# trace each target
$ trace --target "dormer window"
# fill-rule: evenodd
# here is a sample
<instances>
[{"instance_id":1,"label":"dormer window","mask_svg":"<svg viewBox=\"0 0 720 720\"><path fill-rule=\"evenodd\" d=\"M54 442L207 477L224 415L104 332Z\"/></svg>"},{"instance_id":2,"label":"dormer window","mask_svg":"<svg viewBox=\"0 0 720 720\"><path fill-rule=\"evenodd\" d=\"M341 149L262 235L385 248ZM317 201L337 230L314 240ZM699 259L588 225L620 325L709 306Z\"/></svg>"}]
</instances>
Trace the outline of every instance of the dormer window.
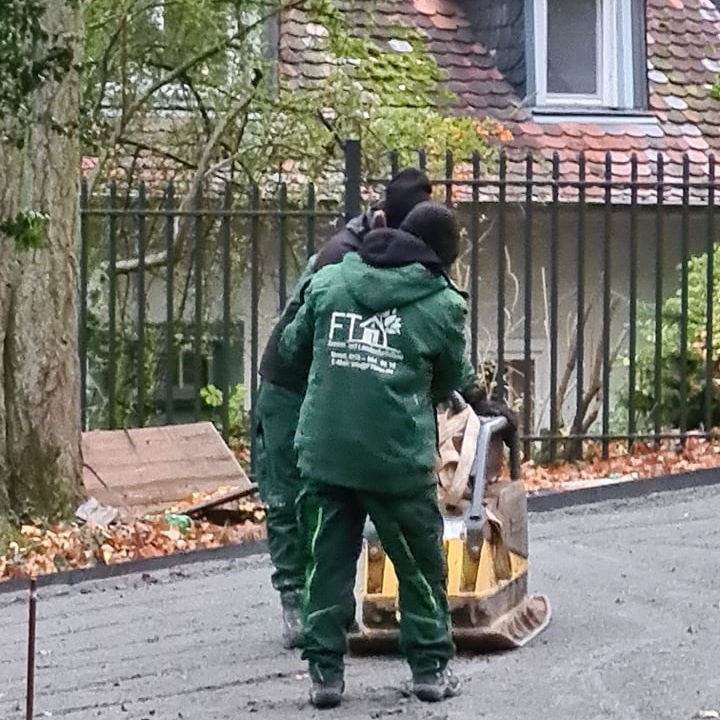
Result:
<instances>
[{"instance_id":1,"label":"dormer window","mask_svg":"<svg viewBox=\"0 0 720 720\"><path fill-rule=\"evenodd\" d=\"M556 109L632 109L643 105L639 101L642 84L638 71L644 71L644 46L642 40L642 22L635 6L643 5L639 0L533 0L534 40L534 69L535 105L539 108Z\"/></svg>"}]
</instances>

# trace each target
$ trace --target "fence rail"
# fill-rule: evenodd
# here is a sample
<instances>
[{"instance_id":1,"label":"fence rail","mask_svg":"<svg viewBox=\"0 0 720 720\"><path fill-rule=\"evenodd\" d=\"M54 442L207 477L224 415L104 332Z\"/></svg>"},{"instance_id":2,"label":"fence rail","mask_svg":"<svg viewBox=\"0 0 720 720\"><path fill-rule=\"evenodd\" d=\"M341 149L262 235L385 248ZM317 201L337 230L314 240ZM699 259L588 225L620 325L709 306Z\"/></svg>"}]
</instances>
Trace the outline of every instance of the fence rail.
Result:
<instances>
[{"instance_id":1,"label":"fence rail","mask_svg":"<svg viewBox=\"0 0 720 720\"><path fill-rule=\"evenodd\" d=\"M513 159L501 154L496 168L481 170L478 160L458 164L448 155L438 176L421 152L417 164L432 173L439 200L455 206L465 237L464 251L456 267L457 281L469 291L469 352L490 393L514 404L521 419L524 454L542 461L580 457L587 442L598 442L604 456L612 443L684 438L691 430L705 434L720 423L719 359L720 334L715 321L718 230L715 222L716 162L711 155L703 169L691 164L687 156L672 169L660 155L649 169L636 158L591 163L583 156L562 165L556 155L547 167L531 156ZM178 198L172 183L157 196L142 186L120 190L113 184L102 199L82 192L80 345L82 362L83 422L87 429L213 418L226 437L240 441L249 426L242 408L254 403L260 350L305 261L343 219L357 214L369 190L377 192L398 167L398 156L389 156L386 178L362 180L359 143L347 142L344 196L320 202L312 184L299 194L283 184L273 198L263 198L257 186L240 192L229 184L217 193Z\"/></svg>"}]
</instances>

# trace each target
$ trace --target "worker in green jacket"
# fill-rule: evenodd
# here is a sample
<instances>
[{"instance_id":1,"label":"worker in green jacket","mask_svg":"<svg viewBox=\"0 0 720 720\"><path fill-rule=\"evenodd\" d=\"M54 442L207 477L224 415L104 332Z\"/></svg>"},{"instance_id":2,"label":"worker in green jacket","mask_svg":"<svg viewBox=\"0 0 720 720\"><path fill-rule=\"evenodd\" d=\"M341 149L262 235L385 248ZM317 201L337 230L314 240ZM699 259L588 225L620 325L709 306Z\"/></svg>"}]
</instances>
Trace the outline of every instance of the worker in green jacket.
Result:
<instances>
[{"instance_id":1,"label":"worker in green jacket","mask_svg":"<svg viewBox=\"0 0 720 720\"><path fill-rule=\"evenodd\" d=\"M274 568L271 579L272 585L280 594L283 622L283 646L289 648L300 646L302 637L301 604L309 558L297 523L296 502L302 488L293 442L306 383L306 370L284 360L278 352L278 343L283 330L295 316L302 303L302 290L315 270L326 265L339 263L346 253L358 250L367 234L379 220L391 227L398 227L413 206L430 198L431 184L425 173L412 167L398 172L387 186L381 215L373 208L355 218L326 242L316 255L311 258L296 284L293 294L271 334L262 356L259 369L261 380L253 410L254 463L260 494L267 507L268 547Z\"/></svg>"},{"instance_id":2,"label":"worker in green jacket","mask_svg":"<svg viewBox=\"0 0 720 720\"><path fill-rule=\"evenodd\" d=\"M399 587L401 647L413 673L409 690L422 700L435 701L458 694L460 684L447 665L454 652L446 587L446 564L443 545L443 521L438 507L435 469L436 447L436 404L447 399L452 390L462 386L467 369L464 332L467 302L443 272L458 256L459 236L454 216L442 205L425 202L413 208L398 231L389 228L369 232L357 253L348 253L340 264L323 268L312 277L297 315L281 335L280 352L292 365L308 369L308 385L300 412L296 440L300 472L305 486L304 512L312 554L306 589L303 657L309 661L311 702L317 707L334 707L341 702L344 686L344 660L348 628L353 618L356 563L365 520L369 516L397 572Z\"/></svg>"}]
</instances>

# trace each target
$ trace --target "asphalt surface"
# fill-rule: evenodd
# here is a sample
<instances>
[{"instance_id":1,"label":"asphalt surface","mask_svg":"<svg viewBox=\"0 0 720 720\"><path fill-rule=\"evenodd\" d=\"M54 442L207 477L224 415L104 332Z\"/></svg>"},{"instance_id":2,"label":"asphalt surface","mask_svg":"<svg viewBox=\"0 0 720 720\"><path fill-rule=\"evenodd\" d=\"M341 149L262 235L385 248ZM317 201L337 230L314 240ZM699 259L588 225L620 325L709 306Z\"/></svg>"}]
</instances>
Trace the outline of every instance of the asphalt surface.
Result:
<instances>
[{"instance_id":1,"label":"asphalt surface","mask_svg":"<svg viewBox=\"0 0 720 720\"><path fill-rule=\"evenodd\" d=\"M529 647L503 655L455 659L454 668L464 682L463 696L435 706L401 698L397 688L408 672L398 658L351 658L348 663L346 701L338 710L318 712L307 703L307 680L299 654L280 649L279 604L270 587L267 555L182 566L174 569L42 590L38 611L36 718L155 720L215 720L254 717L270 720L306 718L389 718L435 720L471 718L574 720L682 720L720 707L720 487L670 493L532 515L532 588L550 596L555 614L550 628ZM0 720L24 719L27 605L25 593L0 594Z\"/></svg>"}]
</instances>

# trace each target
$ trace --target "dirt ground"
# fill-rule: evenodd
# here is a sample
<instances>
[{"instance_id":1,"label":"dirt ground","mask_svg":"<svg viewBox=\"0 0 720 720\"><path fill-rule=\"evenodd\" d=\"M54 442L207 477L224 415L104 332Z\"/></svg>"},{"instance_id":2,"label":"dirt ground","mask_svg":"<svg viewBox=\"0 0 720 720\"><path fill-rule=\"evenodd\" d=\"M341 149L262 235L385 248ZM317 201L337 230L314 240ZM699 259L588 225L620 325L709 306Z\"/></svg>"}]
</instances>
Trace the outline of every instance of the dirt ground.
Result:
<instances>
[{"instance_id":1,"label":"dirt ground","mask_svg":"<svg viewBox=\"0 0 720 720\"><path fill-rule=\"evenodd\" d=\"M319 713L308 704L306 670L298 653L280 649L279 603L270 588L268 556L176 566L167 570L42 589L39 606L36 717L133 720L231 720L253 716L269 720L308 718L398 718L413 720L477 718L578 720L688 720L700 711L720 710L720 674L717 669L720 643L720 490L718 486L531 515L531 587L551 597L554 619L546 633L524 650L487 657L459 657L454 668L465 684L462 697L435 706L403 699L397 689L408 672L399 658L351 658L348 663L346 701L340 709ZM26 593L0 593L0 719L17 720L24 717Z\"/></svg>"}]
</instances>

